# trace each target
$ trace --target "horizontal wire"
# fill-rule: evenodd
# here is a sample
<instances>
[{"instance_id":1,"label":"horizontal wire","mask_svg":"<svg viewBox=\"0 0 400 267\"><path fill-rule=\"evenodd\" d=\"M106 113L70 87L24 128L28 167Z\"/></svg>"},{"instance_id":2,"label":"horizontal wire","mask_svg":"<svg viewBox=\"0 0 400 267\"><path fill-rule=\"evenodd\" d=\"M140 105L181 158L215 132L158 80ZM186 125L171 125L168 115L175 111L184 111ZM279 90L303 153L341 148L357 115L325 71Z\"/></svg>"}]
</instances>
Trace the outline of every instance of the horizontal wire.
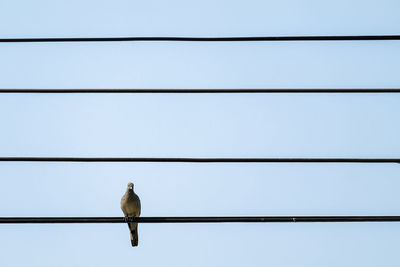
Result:
<instances>
[{"instance_id":1,"label":"horizontal wire","mask_svg":"<svg viewBox=\"0 0 400 267\"><path fill-rule=\"evenodd\" d=\"M0 157L0 162L175 162L198 163L400 163L400 158L178 158L170 157L172 158L160 157Z\"/></svg>"},{"instance_id":2,"label":"horizontal wire","mask_svg":"<svg viewBox=\"0 0 400 267\"><path fill-rule=\"evenodd\" d=\"M265 41L356 41L379 40L400 40L400 35L335 35L331 36L258 36L248 37L244 36L240 37L167 37L81 37L71 38L67 37L49 38L1 38L0 42L26 43L29 42L113 42L136 41L171 41L194 42L242 42Z\"/></svg>"},{"instance_id":3,"label":"horizontal wire","mask_svg":"<svg viewBox=\"0 0 400 267\"><path fill-rule=\"evenodd\" d=\"M369 89L356 88L340 89L318 89L320 88L312 89L255 89L119 89L114 89L0 89L0 93L164 93L208 93L206 94L213 93L400 93L400 88L383 88L379 89L375 88Z\"/></svg>"},{"instance_id":4,"label":"horizontal wire","mask_svg":"<svg viewBox=\"0 0 400 267\"><path fill-rule=\"evenodd\" d=\"M0 217L0 224L27 224L62 223L124 223L128 222L149 223L272 223L295 222L400 222L400 216L244 216L220 217L214 216L216 217L135 217L131 217L127 218L123 217Z\"/></svg>"}]
</instances>

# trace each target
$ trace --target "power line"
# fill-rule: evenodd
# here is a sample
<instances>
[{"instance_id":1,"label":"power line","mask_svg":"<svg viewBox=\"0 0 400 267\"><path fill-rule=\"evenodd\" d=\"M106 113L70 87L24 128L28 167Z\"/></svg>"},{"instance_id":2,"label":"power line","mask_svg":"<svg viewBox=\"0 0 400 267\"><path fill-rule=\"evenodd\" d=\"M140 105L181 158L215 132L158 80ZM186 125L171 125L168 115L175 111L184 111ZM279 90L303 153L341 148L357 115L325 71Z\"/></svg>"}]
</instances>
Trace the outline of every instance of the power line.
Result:
<instances>
[{"instance_id":1,"label":"power line","mask_svg":"<svg viewBox=\"0 0 400 267\"><path fill-rule=\"evenodd\" d=\"M171 158L163 157L0 157L0 162L166 162L199 163L400 163L400 158L181 158L169 157Z\"/></svg>"},{"instance_id":2,"label":"power line","mask_svg":"<svg viewBox=\"0 0 400 267\"><path fill-rule=\"evenodd\" d=\"M139 217L135 218L131 217L127 219L123 217L0 217L0 224L29 224L72 223L126 223L127 221L131 222L146 223L265 223L316 222L400 222L400 216L243 216L221 217L214 216L216 217Z\"/></svg>"},{"instance_id":3,"label":"power line","mask_svg":"<svg viewBox=\"0 0 400 267\"><path fill-rule=\"evenodd\" d=\"M358 88L336 89L322 89L318 88L312 89L289 89L285 88L281 89L121 89L115 88L117 89L0 89L0 93L70 93L159 93L163 94L170 93L205 93L209 94L214 93L400 93L400 88L382 88L380 89L376 88L366 89Z\"/></svg>"},{"instance_id":4,"label":"power line","mask_svg":"<svg viewBox=\"0 0 400 267\"><path fill-rule=\"evenodd\" d=\"M47 38L1 38L0 42L18 43L37 42L121 42L130 41L128 42L137 41L170 41L193 42L243 42L266 41L358 41L381 40L400 40L400 35L335 35L331 36L270 36L226 37L148 37L75 37L71 38L67 37Z\"/></svg>"}]
</instances>

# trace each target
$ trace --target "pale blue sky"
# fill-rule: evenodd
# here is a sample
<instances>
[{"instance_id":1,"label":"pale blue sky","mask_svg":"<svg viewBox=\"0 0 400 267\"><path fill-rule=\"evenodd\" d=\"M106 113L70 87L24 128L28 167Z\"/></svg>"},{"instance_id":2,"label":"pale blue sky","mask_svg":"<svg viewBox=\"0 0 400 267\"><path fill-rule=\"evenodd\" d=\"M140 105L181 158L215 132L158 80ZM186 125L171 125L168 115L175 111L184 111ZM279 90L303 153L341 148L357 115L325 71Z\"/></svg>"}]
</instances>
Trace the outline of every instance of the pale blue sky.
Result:
<instances>
[{"instance_id":1,"label":"pale blue sky","mask_svg":"<svg viewBox=\"0 0 400 267\"><path fill-rule=\"evenodd\" d=\"M60 95L10 94L0 96L0 156L121 156L254 157L399 157L400 137L400 94L306 95L273 94L213 95L142 94L106 95ZM263 215L399 215L400 164L229 164L129 163L0 163L0 216L122 216L119 203L127 182L132 180L141 199L143 216ZM367 42L184 43L161 42L121 43L56 43L0 44L0 88L342 88L351 87L366 88L399 87L400 41L371 41ZM128 227L122 224L60 225L0 225L0 266L218 266L293 266L310 267L399 266L398 241L400 237L400 223L316 224L144 224L139 226L139 248L130 247ZM169 1L2 1L0 5L0 37L195 36L396 34L400 32L399 2L386 0L364 1Z\"/></svg>"}]
</instances>

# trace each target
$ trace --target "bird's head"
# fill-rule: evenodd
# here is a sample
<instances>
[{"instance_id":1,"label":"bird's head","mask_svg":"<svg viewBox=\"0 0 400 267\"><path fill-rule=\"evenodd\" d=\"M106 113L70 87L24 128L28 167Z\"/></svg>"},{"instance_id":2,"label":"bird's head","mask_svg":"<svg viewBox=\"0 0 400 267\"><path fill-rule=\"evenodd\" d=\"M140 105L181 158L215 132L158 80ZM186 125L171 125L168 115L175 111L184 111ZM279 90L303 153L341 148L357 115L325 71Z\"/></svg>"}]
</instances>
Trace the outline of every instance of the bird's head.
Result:
<instances>
[{"instance_id":1,"label":"bird's head","mask_svg":"<svg viewBox=\"0 0 400 267\"><path fill-rule=\"evenodd\" d=\"M135 185L131 182L129 182L127 186L128 191L129 190L133 190L134 186Z\"/></svg>"}]
</instances>

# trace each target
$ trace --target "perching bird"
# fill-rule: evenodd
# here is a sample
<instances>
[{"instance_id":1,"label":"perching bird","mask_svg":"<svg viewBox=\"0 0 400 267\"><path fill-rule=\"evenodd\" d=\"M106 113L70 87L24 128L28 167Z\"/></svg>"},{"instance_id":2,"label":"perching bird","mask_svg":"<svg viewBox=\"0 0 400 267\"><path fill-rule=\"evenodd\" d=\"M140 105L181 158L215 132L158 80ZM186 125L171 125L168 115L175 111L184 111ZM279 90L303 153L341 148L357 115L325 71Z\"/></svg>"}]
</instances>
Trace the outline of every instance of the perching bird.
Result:
<instances>
[{"instance_id":1,"label":"perching bird","mask_svg":"<svg viewBox=\"0 0 400 267\"><path fill-rule=\"evenodd\" d=\"M121 208L126 218L129 217L139 217L140 215L141 209L141 205L139 197L137 196L133 190L134 184L132 183L128 183L127 188L127 189L121 200ZM131 242L132 246L138 246L138 223L128 223L128 226L130 230L130 234Z\"/></svg>"}]
</instances>

